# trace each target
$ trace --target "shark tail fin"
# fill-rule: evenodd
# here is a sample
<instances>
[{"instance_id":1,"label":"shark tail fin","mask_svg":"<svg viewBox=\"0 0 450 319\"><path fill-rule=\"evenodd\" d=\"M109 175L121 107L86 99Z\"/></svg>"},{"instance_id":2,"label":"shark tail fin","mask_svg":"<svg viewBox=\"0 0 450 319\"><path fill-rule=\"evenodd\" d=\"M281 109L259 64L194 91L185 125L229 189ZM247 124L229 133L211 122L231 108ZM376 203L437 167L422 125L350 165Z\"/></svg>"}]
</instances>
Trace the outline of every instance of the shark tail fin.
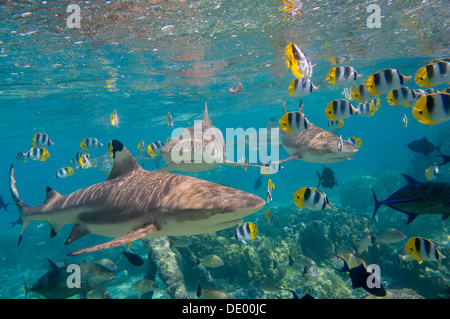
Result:
<instances>
[{"instance_id":1,"label":"shark tail fin","mask_svg":"<svg viewBox=\"0 0 450 319\"><path fill-rule=\"evenodd\" d=\"M24 212L30 208L29 206L25 204L22 200L20 200L18 192L16 186L16 182L14 174L14 166L15 165L11 164L9 173L9 177L10 191L14 201L19 211L20 216L19 221L21 220L22 222L22 229L19 237L18 244L20 244L22 237L24 231L30 222L31 221L25 221L23 218Z\"/></svg>"},{"instance_id":2,"label":"shark tail fin","mask_svg":"<svg viewBox=\"0 0 450 319\"><path fill-rule=\"evenodd\" d=\"M374 200L374 213L373 211L372 221L373 221L377 212L377 211L382 204L382 202L378 200L375 192L373 188L371 188Z\"/></svg>"}]
</instances>

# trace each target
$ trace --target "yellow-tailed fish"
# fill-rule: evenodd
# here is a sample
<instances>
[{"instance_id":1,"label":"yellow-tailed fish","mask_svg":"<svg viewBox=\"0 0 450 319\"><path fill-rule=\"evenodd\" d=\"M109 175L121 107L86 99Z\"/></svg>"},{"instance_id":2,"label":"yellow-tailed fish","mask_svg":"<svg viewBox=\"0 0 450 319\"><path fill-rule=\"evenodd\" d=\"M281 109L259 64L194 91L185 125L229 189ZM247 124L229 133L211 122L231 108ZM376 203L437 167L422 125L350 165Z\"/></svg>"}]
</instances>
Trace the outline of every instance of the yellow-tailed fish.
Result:
<instances>
[{"instance_id":1,"label":"yellow-tailed fish","mask_svg":"<svg viewBox=\"0 0 450 319\"><path fill-rule=\"evenodd\" d=\"M318 88L312 82L309 78L302 78L300 79L295 79L291 82L289 87L288 90L290 96L294 97L298 97L305 96L317 90Z\"/></svg>"},{"instance_id":2,"label":"yellow-tailed fish","mask_svg":"<svg viewBox=\"0 0 450 319\"><path fill-rule=\"evenodd\" d=\"M433 165L425 169L425 175L426 179L430 181L436 179L436 178L440 173L439 167L437 165Z\"/></svg>"},{"instance_id":3,"label":"yellow-tailed fish","mask_svg":"<svg viewBox=\"0 0 450 319\"><path fill-rule=\"evenodd\" d=\"M199 263L206 267L213 268L219 267L224 265L224 263L222 259L218 256L213 254L209 254L200 259L197 259L197 263Z\"/></svg>"},{"instance_id":4,"label":"yellow-tailed fish","mask_svg":"<svg viewBox=\"0 0 450 319\"><path fill-rule=\"evenodd\" d=\"M344 120L340 120L334 121L330 120L327 122L327 126L330 128L328 130L334 134L336 134L338 131L340 129L344 126L345 122Z\"/></svg>"},{"instance_id":5,"label":"yellow-tailed fish","mask_svg":"<svg viewBox=\"0 0 450 319\"><path fill-rule=\"evenodd\" d=\"M230 296L229 296L224 292L220 290L216 289L203 288L199 280L198 282L196 294L197 298L212 299L230 299Z\"/></svg>"},{"instance_id":6,"label":"yellow-tailed fish","mask_svg":"<svg viewBox=\"0 0 450 319\"><path fill-rule=\"evenodd\" d=\"M267 209L265 213L265 217L269 224L269 225L273 225L273 214L270 209Z\"/></svg>"},{"instance_id":7,"label":"yellow-tailed fish","mask_svg":"<svg viewBox=\"0 0 450 319\"><path fill-rule=\"evenodd\" d=\"M119 123L119 119L117 111L114 109L110 117L110 121L112 126L118 127Z\"/></svg>"},{"instance_id":8,"label":"yellow-tailed fish","mask_svg":"<svg viewBox=\"0 0 450 319\"><path fill-rule=\"evenodd\" d=\"M72 167L66 166L67 167L60 168L57 172L55 177L58 178L65 178L73 175L74 171Z\"/></svg>"},{"instance_id":9,"label":"yellow-tailed fish","mask_svg":"<svg viewBox=\"0 0 450 319\"><path fill-rule=\"evenodd\" d=\"M173 118L171 114L170 113L169 111L166 115L166 124L172 128L174 127Z\"/></svg>"},{"instance_id":10,"label":"yellow-tailed fish","mask_svg":"<svg viewBox=\"0 0 450 319\"><path fill-rule=\"evenodd\" d=\"M425 66L419 69L415 76L415 80L418 85L425 87L433 87L450 81L450 77L448 76L450 72L450 63L447 61L437 61L428 64Z\"/></svg>"},{"instance_id":11,"label":"yellow-tailed fish","mask_svg":"<svg viewBox=\"0 0 450 319\"><path fill-rule=\"evenodd\" d=\"M388 92L397 88L401 86L409 80L412 76L405 76L401 74L397 69L388 68L379 71L369 76L366 82L366 88L370 94L375 95L380 95Z\"/></svg>"},{"instance_id":12,"label":"yellow-tailed fish","mask_svg":"<svg viewBox=\"0 0 450 319\"><path fill-rule=\"evenodd\" d=\"M405 245L405 250L409 255L417 260L421 264L424 260L429 261L438 261L446 258L430 240L424 238L416 237L411 237Z\"/></svg>"},{"instance_id":13,"label":"yellow-tailed fish","mask_svg":"<svg viewBox=\"0 0 450 319\"><path fill-rule=\"evenodd\" d=\"M341 66L339 67L334 67L328 72L325 80L329 83L335 85L347 85L352 83L362 76L363 75L358 74L354 68L350 66Z\"/></svg>"},{"instance_id":14,"label":"yellow-tailed fish","mask_svg":"<svg viewBox=\"0 0 450 319\"><path fill-rule=\"evenodd\" d=\"M313 70L313 66L310 61L310 60L304 51L294 43L289 43L286 47L285 52L288 57L287 62L287 68L291 67L292 72L295 77L300 78L304 77L309 78L312 76Z\"/></svg>"},{"instance_id":15,"label":"yellow-tailed fish","mask_svg":"<svg viewBox=\"0 0 450 319\"><path fill-rule=\"evenodd\" d=\"M143 279L136 282L132 285L133 289L138 292L143 293L157 289L158 289L158 287L152 280L148 279Z\"/></svg>"},{"instance_id":16,"label":"yellow-tailed fish","mask_svg":"<svg viewBox=\"0 0 450 319\"><path fill-rule=\"evenodd\" d=\"M146 147L145 143L143 139L141 139L138 144L137 149L142 153L144 153L146 149Z\"/></svg>"},{"instance_id":17,"label":"yellow-tailed fish","mask_svg":"<svg viewBox=\"0 0 450 319\"><path fill-rule=\"evenodd\" d=\"M348 118L352 115L358 112L358 108L357 110L348 100L340 99L339 100L335 100L330 102L325 109L325 114L329 120L335 121L339 120L343 120Z\"/></svg>"},{"instance_id":18,"label":"yellow-tailed fish","mask_svg":"<svg viewBox=\"0 0 450 319\"><path fill-rule=\"evenodd\" d=\"M358 102L365 102L370 101L376 99L380 95L372 95L366 88L366 82L364 82L358 86L354 87L356 88L351 89L350 96L351 94L351 100L354 100Z\"/></svg>"},{"instance_id":19,"label":"yellow-tailed fish","mask_svg":"<svg viewBox=\"0 0 450 319\"><path fill-rule=\"evenodd\" d=\"M246 240L254 240L257 236L258 230L255 225L251 222L247 222L237 228L235 234L230 238L233 239L239 240L246 244Z\"/></svg>"},{"instance_id":20,"label":"yellow-tailed fish","mask_svg":"<svg viewBox=\"0 0 450 319\"><path fill-rule=\"evenodd\" d=\"M405 239L406 237L407 236L397 229L393 228L388 228L374 236L373 237L373 242L379 243L390 244L396 243L401 241Z\"/></svg>"},{"instance_id":21,"label":"yellow-tailed fish","mask_svg":"<svg viewBox=\"0 0 450 319\"><path fill-rule=\"evenodd\" d=\"M422 97L418 100L413 108L412 112L415 119L424 124L429 125L436 125L448 121L450 118L450 94L436 93L434 94L429 94Z\"/></svg>"},{"instance_id":22,"label":"yellow-tailed fish","mask_svg":"<svg viewBox=\"0 0 450 319\"><path fill-rule=\"evenodd\" d=\"M165 144L160 141L156 141L148 146L147 149L147 154L151 157L155 157L161 154L161 150L164 146Z\"/></svg>"},{"instance_id":23,"label":"yellow-tailed fish","mask_svg":"<svg viewBox=\"0 0 450 319\"><path fill-rule=\"evenodd\" d=\"M303 113L302 112L294 111L295 112L290 112L283 115L283 116L279 121L279 127L284 131L291 133L298 133L303 132L307 130L310 124Z\"/></svg>"},{"instance_id":24,"label":"yellow-tailed fish","mask_svg":"<svg viewBox=\"0 0 450 319\"><path fill-rule=\"evenodd\" d=\"M364 236L364 237L358 244L357 250L357 254L359 255L365 251L368 252L368 249L371 244L372 246L372 237L369 233L365 233Z\"/></svg>"},{"instance_id":25,"label":"yellow-tailed fish","mask_svg":"<svg viewBox=\"0 0 450 319\"><path fill-rule=\"evenodd\" d=\"M33 160L38 161L46 161L50 156L50 155L49 151L44 148L30 148L30 149L25 155Z\"/></svg>"},{"instance_id":26,"label":"yellow-tailed fish","mask_svg":"<svg viewBox=\"0 0 450 319\"><path fill-rule=\"evenodd\" d=\"M268 182L267 195L267 202L268 204L271 200L272 202L272 191L275 187L274 184L270 178Z\"/></svg>"},{"instance_id":27,"label":"yellow-tailed fish","mask_svg":"<svg viewBox=\"0 0 450 319\"><path fill-rule=\"evenodd\" d=\"M348 141L353 144L357 146L359 148L363 147L362 146L362 139L356 136L353 136L349 137Z\"/></svg>"},{"instance_id":28,"label":"yellow-tailed fish","mask_svg":"<svg viewBox=\"0 0 450 319\"><path fill-rule=\"evenodd\" d=\"M91 164L89 158L89 154L83 154L80 150L79 153L78 151L72 160L71 160L74 164L76 168L80 168L85 169L91 167Z\"/></svg>"},{"instance_id":29,"label":"yellow-tailed fish","mask_svg":"<svg viewBox=\"0 0 450 319\"><path fill-rule=\"evenodd\" d=\"M108 145L108 153L110 158L112 158L114 153L113 152L113 146L111 140Z\"/></svg>"},{"instance_id":30,"label":"yellow-tailed fish","mask_svg":"<svg viewBox=\"0 0 450 319\"><path fill-rule=\"evenodd\" d=\"M327 196L324 192L316 188L312 187L301 187L298 191L294 193L294 202L296 206L300 209L305 208L316 211L331 208L331 204L332 205Z\"/></svg>"},{"instance_id":31,"label":"yellow-tailed fish","mask_svg":"<svg viewBox=\"0 0 450 319\"><path fill-rule=\"evenodd\" d=\"M81 141L80 146L84 151L88 151L100 148L100 147L104 145L96 138L86 138Z\"/></svg>"},{"instance_id":32,"label":"yellow-tailed fish","mask_svg":"<svg viewBox=\"0 0 450 319\"><path fill-rule=\"evenodd\" d=\"M54 144L51 140L49 136L45 133L35 133L32 139L32 147L35 148L45 148L49 146Z\"/></svg>"},{"instance_id":33,"label":"yellow-tailed fish","mask_svg":"<svg viewBox=\"0 0 450 319\"><path fill-rule=\"evenodd\" d=\"M416 96L416 95L415 91L407 87L401 87L396 89L395 89L388 92L387 97L387 102L392 106L397 106L402 105L406 107L410 107L414 106L411 103L415 100Z\"/></svg>"},{"instance_id":34,"label":"yellow-tailed fish","mask_svg":"<svg viewBox=\"0 0 450 319\"><path fill-rule=\"evenodd\" d=\"M358 110L356 113L356 115L361 116L371 117L372 116L376 113L377 109L375 105L375 104L370 101L371 102L367 102L359 103L356 108Z\"/></svg>"}]
</instances>

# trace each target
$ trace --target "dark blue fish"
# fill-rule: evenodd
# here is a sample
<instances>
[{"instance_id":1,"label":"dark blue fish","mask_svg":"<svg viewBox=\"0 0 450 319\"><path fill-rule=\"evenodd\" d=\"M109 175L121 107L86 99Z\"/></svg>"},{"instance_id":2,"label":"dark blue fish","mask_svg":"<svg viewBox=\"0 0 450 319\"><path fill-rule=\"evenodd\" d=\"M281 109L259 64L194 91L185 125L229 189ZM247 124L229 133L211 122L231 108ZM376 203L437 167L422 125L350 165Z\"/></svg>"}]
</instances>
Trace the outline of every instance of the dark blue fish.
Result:
<instances>
[{"instance_id":1,"label":"dark blue fish","mask_svg":"<svg viewBox=\"0 0 450 319\"><path fill-rule=\"evenodd\" d=\"M388 197L385 201L379 201L372 187L372 191L375 202L372 220L373 220L379 207L385 205L408 215L408 219L407 224L411 223L418 215L429 214L442 214L443 221L450 216L450 184L446 183L430 182L420 182L405 174L402 174L409 184L401 188Z\"/></svg>"},{"instance_id":2,"label":"dark blue fish","mask_svg":"<svg viewBox=\"0 0 450 319\"><path fill-rule=\"evenodd\" d=\"M10 203L5 203L2 197L0 195L0 209L4 209L3 208L7 211L9 211L7 208L8 205L10 205Z\"/></svg>"},{"instance_id":3,"label":"dark blue fish","mask_svg":"<svg viewBox=\"0 0 450 319\"><path fill-rule=\"evenodd\" d=\"M142 258L138 255L134 253L123 250L123 254L127 259L130 263L136 266L140 266L144 264L144 262Z\"/></svg>"},{"instance_id":4,"label":"dark blue fish","mask_svg":"<svg viewBox=\"0 0 450 319\"><path fill-rule=\"evenodd\" d=\"M334 173L330 168L323 166L323 170L321 175L317 170L317 173L319 180L317 188L321 186L332 189L335 186L337 186L337 182L335 178L335 174Z\"/></svg>"}]
</instances>

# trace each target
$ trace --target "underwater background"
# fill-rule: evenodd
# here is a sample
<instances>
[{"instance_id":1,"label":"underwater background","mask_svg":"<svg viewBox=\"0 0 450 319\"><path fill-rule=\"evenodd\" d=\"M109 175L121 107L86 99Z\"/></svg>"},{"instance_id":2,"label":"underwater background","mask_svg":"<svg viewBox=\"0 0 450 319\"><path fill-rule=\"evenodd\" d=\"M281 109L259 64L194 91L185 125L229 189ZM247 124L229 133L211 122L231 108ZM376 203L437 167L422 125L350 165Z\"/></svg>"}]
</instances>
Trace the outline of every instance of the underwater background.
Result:
<instances>
[{"instance_id":1,"label":"underwater background","mask_svg":"<svg viewBox=\"0 0 450 319\"><path fill-rule=\"evenodd\" d=\"M328 129L324 109L330 101L342 98L343 86L334 86L325 81L326 74L333 66L350 65L363 75L358 84L380 69L393 68L413 77L406 85L413 89L422 88L413 81L417 70L433 60L449 56L449 22L450 5L448 1L256 1L18 1L1 0L0 5L0 148L0 196L10 206L0 212L0 298L24 298L24 280L29 287L49 270L47 258L56 263L79 263L107 257L116 264L115 279L104 285L114 298L145 297L133 288L134 283L149 275L149 265L135 266L124 257L122 247L74 257L65 257L69 252L106 241L98 235L88 235L69 245L64 245L72 226L66 225L55 237L50 238L50 226L43 222L34 222L25 230L21 245L17 245L21 226L12 226L19 216L9 191L8 172L12 162L21 200L31 206L43 204L47 185L64 195L105 180L108 173L94 168L77 170L68 178L54 178L58 169L70 165L82 139L94 136L105 145L89 153L92 159L107 154L108 140L119 139L135 157L140 155L137 145L142 138L147 144L170 137L173 129L164 122L168 111L172 114L175 128L189 127L202 118L205 99L214 125L224 132L228 128L264 128L272 117L281 118L284 98L289 112L297 110L301 98L289 96L288 86L295 77L286 67L284 51L288 43L295 43L305 51L315 67L311 79L319 89L302 98L307 120L324 129ZM336 271L330 259L342 247L357 247L366 232L374 235L392 226L409 237L422 237L431 240L447 258L440 261L401 260L406 239L395 244L373 244L360 256L372 264L380 265L382 284L399 298L448 298L450 271L449 220L443 221L440 215L421 215L408 225L406 215L385 206L381 207L372 223L374 204L371 186L381 201L406 184L403 173L425 183L425 169L436 162L437 149L428 156L412 151L406 145L425 136L435 145L441 145L440 154L450 155L450 122L428 127L414 119L410 108L389 105L382 94L380 108L373 117L351 116L337 135L361 137L363 144L353 159L323 166L333 169L338 185L323 190L335 206L324 211L298 210L292 195L301 187L316 187L323 165L296 160L282 164L283 169L273 176L261 176L259 169L226 166L200 173L177 172L237 188L266 198L268 178L274 182L273 200L260 211L245 218L244 222L253 222L259 230L257 238L244 243L231 239L237 227L209 234L191 236L189 247L172 247L190 297L194 299L199 275L183 250L189 249L198 259L210 254L218 255L225 263L217 268L204 267L211 277L209 284L235 298L292 298L292 294L280 287L293 290L301 297L308 291L319 299L360 298L368 294L362 288L352 289L348 274ZM18 151L28 152L35 133L47 133L55 144L48 147L51 156L47 161L16 161ZM302 269L285 269L290 258L310 257L317 265L317 276L313 278L304 274ZM71 3L81 7L81 28L70 28L67 24L70 14L65 11ZM369 28L367 6L373 3L381 8L381 28ZM157 290L151 290L151 298L170 298L164 282L156 271ZM149 263L145 241L133 243L132 250ZM450 183L450 165L443 165L435 182ZM115 108L120 120L119 127L111 126L110 116ZM269 224L263 213L270 207L274 224ZM153 162L147 160L142 166L149 171L157 168ZM243 85L242 92L231 94L229 88L236 88L239 82ZM29 292L27 298L44 298L38 294ZM445 83L435 87L439 92L449 86ZM280 147L280 159L290 156ZM409 119L406 129L402 122L405 113ZM255 180L260 179L263 186L255 187Z\"/></svg>"}]
</instances>

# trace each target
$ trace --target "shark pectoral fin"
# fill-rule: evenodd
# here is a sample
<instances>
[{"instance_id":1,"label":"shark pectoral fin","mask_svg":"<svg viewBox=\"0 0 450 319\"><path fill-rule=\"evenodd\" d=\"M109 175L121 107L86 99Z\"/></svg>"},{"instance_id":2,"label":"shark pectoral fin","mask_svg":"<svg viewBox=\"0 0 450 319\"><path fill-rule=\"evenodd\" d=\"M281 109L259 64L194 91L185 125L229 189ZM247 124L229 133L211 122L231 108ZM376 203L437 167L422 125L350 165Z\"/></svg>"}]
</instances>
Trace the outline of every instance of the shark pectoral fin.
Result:
<instances>
[{"instance_id":1,"label":"shark pectoral fin","mask_svg":"<svg viewBox=\"0 0 450 319\"><path fill-rule=\"evenodd\" d=\"M84 225L76 224L74 225L73 226L72 231L69 237L64 244L65 245L66 245L85 235L90 233Z\"/></svg>"},{"instance_id":2,"label":"shark pectoral fin","mask_svg":"<svg viewBox=\"0 0 450 319\"><path fill-rule=\"evenodd\" d=\"M105 243L83 249L67 254L68 256L72 256L81 254L91 252L102 250L110 248L127 244L134 241L142 238L153 232L157 232L157 228L154 224L150 224L136 230L131 231L115 239Z\"/></svg>"},{"instance_id":3,"label":"shark pectoral fin","mask_svg":"<svg viewBox=\"0 0 450 319\"><path fill-rule=\"evenodd\" d=\"M172 169L171 165L166 165L160 168L156 169L156 171L161 172L170 172L174 170L175 169Z\"/></svg>"}]
</instances>

